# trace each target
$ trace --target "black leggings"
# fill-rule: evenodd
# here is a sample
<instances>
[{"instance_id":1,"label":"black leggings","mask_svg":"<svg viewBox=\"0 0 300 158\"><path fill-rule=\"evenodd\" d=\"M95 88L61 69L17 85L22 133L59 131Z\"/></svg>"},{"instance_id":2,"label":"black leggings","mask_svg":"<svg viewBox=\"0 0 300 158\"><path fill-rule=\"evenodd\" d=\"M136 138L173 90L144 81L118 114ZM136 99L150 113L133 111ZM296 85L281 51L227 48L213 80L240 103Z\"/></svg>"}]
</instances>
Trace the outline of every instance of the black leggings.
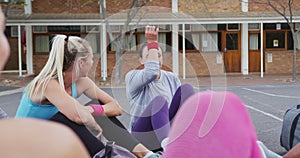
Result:
<instances>
[{"instance_id":1,"label":"black leggings","mask_svg":"<svg viewBox=\"0 0 300 158\"><path fill-rule=\"evenodd\" d=\"M95 117L95 119L99 125L100 125L103 130L103 134L106 139L111 141L115 141L115 143L129 150L129 151L133 151L133 149L139 142L128 132L124 126L116 117L112 117L98 116L99 117ZM84 125L80 125L70 120L64 115L59 112L53 116L50 120L53 121L64 124L65 125L72 129L79 137L84 144L88 151L91 157L95 155L97 153L104 148L104 144L91 133L88 128Z\"/></svg>"}]
</instances>

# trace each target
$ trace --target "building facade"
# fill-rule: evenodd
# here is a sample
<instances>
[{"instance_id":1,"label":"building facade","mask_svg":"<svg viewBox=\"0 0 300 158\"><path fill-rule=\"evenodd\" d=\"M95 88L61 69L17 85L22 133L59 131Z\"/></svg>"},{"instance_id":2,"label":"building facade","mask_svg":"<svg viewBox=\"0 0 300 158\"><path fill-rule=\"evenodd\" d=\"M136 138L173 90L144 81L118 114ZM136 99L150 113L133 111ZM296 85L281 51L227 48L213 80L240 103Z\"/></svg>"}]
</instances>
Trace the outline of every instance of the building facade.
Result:
<instances>
[{"instance_id":1,"label":"building facade","mask_svg":"<svg viewBox=\"0 0 300 158\"><path fill-rule=\"evenodd\" d=\"M140 67L136 51L145 40L144 31L144 25L155 25L160 27L159 40L164 52L164 68L171 70L182 77L221 75L228 73L233 73L246 75L250 73L271 74L292 74L293 62L293 49L296 43L297 51L300 47L300 42L294 43L289 26L284 18L267 5L243 0L213 0L209 1L197 0L190 1L184 0L152 0L145 6L129 25L124 41L129 43L125 48L125 52L122 56L122 70L123 76L130 70ZM86 38L91 43L95 56L94 76L105 78L114 76L114 70L116 63L115 55L117 47L110 42L107 26L112 31L113 37L118 38L122 33L122 28L126 20L126 13L131 4L131 1L114 0L105 2L106 9L110 25L106 26L102 15L102 11L98 1L79 0L75 1L57 0L48 1L36 0L26 0L26 5L15 5L11 10L7 22L7 34L11 47L12 54L4 71L18 71L20 75L37 74L44 65L48 57L50 49L49 41L56 34L63 34L74 35ZM300 26L300 1L294 1L293 8L293 25L295 32ZM130 41L129 31L133 31L133 35ZM297 63L297 72L300 72L300 65ZM299 64L300 59L296 58ZM300 38L300 33L296 35Z\"/></svg>"}]
</instances>

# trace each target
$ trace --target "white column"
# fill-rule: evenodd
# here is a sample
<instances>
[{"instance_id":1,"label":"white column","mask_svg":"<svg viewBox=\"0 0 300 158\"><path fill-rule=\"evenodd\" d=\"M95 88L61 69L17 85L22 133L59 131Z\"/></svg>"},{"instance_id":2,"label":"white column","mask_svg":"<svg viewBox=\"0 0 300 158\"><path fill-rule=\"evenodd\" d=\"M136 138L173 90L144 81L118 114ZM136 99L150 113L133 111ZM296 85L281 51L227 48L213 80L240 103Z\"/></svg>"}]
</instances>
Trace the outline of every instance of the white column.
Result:
<instances>
[{"instance_id":1,"label":"white column","mask_svg":"<svg viewBox=\"0 0 300 158\"><path fill-rule=\"evenodd\" d=\"M248 0L242 0L241 4L242 3L242 5L241 5L242 7L242 12L248 12Z\"/></svg>"},{"instance_id":2,"label":"white column","mask_svg":"<svg viewBox=\"0 0 300 158\"><path fill-rule=\"evenodd\" d=\"M22 26L18 25L18 57L19 61L18 59L19 65L19 75L21 78L22 74L22 54L21 39L21 27Z\"/></svg>"},{"instance_id":3,"label":"white column","mask_svg":"<svg viewBox=\"0 0 300 158\"><path fill-rule=\"evenodd\" d=\"M263 71L264 73L264 68L263 70L264 66L264 60L262 59L264 59L263 44L264 39L263 36L264 38L263 31L263 22L261 22L260 28L261 28L260 32L261 36L261 49L260 47L261 53L261 77L262 79L264 75Z\"/></svg>"},{"instance_id":4,"label":"white column","mask_svg":"<svg viewBox=\"0 0 300 158\"><path fill-rule=\"evenodd\" d=\"M107 76L107 49L106 51L107 45L106 26L104 23L101 28L102 28L101 31L101 49L99 50L103 51L101 53L101 76L104 81L106 80Z\"/></svg>"},{"instance_id":5,"label":"white column","mask_svg":"<svg viewBox=\"0 0 300 158\"><path fill-rule=\"evenodd\" d=\"M242 42L241 49L241 70L243 75L248 75L249 71L248 54L249 49L248 48L248 23L242 23L242 32L241 39L242 37L241 42Z\"/></svg>"},{"instance_id":6,"label":"white column","mask_svg":"<svg viewBox=\"0 0 300 158\"><path fill-rule=\"evenodd\" d=\"M31 1L33 0L25 0L25 3L24 8L25 14L32 14L32 5Z\"/></svg>"},{"instance_id":7,"label":"white column","mask_svg":"<svg viewBox=\"0 0 300 158\"><path fill-rule=\"evenodd\" d=\"M105 9L106 7L106 0L103 0L103 3ZM102 12L101 5L99 5L100 10L100 14L102 14ZM100 1L99 0L99 2L100 2Z\"/></svg>"},{"instance_id":8,"label":"white column","mask_svg":"<svg viewBox=\"0 0 300 158\"><path fill-rule=\"evenodd\" d=\"M172 0L172 13L178 13L178 0Z\"/></svg>"},{"instance_id":9,"label":"white column","mask_svg":"<svg viewBox=\"0 0 300 158\"><path fill-rule=\"evenodd\" d=\"M29 75L33 74L33 43L32 38L33 40L32 35L32 27L31 25L27 25L25 26L26 34L26 60L27 70L27 74Z\"/></svg>"},{"instance_id":10,"label":"white column","mask_svg":"<svg viewBox=\"0 0 300 158\"><path fill-rule=\"evenodd\" d=\"M182 24L182 28L183 38L182 43L183 41L182 45L183 43L183 59L182 57L183 61L182 60L183 63L183 79L186 79L186 67L185 58L186 60L185 56L186 58L185 54L186 56L185 51L185 24Z\"/></svg>"},{"instance_id":11,"label":"white column","mask_svg":"<svg viewBox=\"0 0 300 158\"><path fill-rule=\"evenodd\" d=\"M173 74L174 72L177 76L179 73L179 64L178 49L178 24L172 24L172 60L173 64L172 69L173 67Z\"/></svg>"}]
</instances>

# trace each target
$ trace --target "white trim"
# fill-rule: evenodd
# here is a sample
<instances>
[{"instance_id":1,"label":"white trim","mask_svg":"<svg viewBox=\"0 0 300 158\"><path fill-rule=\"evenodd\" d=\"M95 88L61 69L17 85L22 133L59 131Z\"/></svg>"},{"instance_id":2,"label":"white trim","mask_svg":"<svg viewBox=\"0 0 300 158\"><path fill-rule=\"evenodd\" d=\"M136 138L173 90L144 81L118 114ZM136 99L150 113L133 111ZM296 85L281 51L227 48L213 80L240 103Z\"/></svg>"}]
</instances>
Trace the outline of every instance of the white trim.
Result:
<instances>
[{"instance_id":1,"label":"white trim","mask_svg":"<svg viewBox=\"0 0 300 158\"><path fill-rule=\"evenodd\" d=\"M22 51L21 47L22 49L21 44L21 27L22 26L18 25L18 37L19 35L18 40L18 57L19 61L18 59L19 63L19 76L22 76Z\"/></svg>"},{"instance_id":2,"label":"white trim","mask_svg":"<svg viewBox=\"0 0 300 158\"><path fill-rule=\"evenodd\" d=\"M107 38L106 29L106 25L102 25L101 30L101 45L100 50L103 50L99 53L101 53L101 76L104 81L106 81L107 75L107 48L106 50L107 46Z\"/></svg>"},{"instance_id":3,"label":"white trim","mask_svg":"<svg viewBox=\"0 0 300 158\"><path fill-rule=\"evenodd\" d=\"M245 18L241 17L233 18L192 18L194 17L178 18L152 19L143 19L138 23L140 24L144 24L146 25L150 23L154 25L163 24L200 24L198 23L205 24L219 24L242 23L256 23L260 22L269 23L286 23L286 20L284 19L280 16L276 17L251 17ZM103 25L105 20L101 19L54 19L32 20L12 20L8 19L7 21L7 25L16 25L20 24L24 25L28 24L35 25ZM110 19L110 24L119 25L123 25L125 21L125 19ZM300 22L300 16L294 16L294 22ZM131 24L135 24L139 19L133 19Z\"/></svg>"},{"instance_id":4,"label":"white trim","mask_svg":"<svg viewBox=\"0 0 300 158\"><path fill-rule=\"evenodd\" d=\"M241 47L241 71L243 75L248 75L249 71L249 64L248 60L249 58L248 54L249 48L248 50L249 45L248 40L249 40L248 35L249 37L248 32L248 23L245 23L241 24L242 29L241 30L241 44L242 42Z\"/></svg>"},{"instance_id":5,"label":"white trim","mask_svg":"<svg viewBox=\"0 0 300 158\"><path fill-rule=\"evenodd\" d=\"M261 28L260 32L261 36L261 49L260 47L261 53L261 77L262 79L264 75L263 71L264 72L263 66L264 68L264 61L263 63L264 59L263 61L264 57L263 52L264 54L263 50L264 52L263 47L264 47L263 43L264 39L263 36L264 38L263 31L263 22L261 22L260 26L261 26L260 30Z\"/></svg>"},{"instance_id":6,"label":"white trim","mask_svg":"<svg viewBox=\"0 0 300 158\"><path fill-rule=\"evenodd\" d=\"M33 71L33 45L32 30L32 26L25 26L26 32L26 60L27 70L27 74L30 75L34 74Z\"/></svg>"},{"instance_id":7,"label":"white trim","mask_svg":"<svg viewBox=\"0 0 300 158\"><path fill-rule=\"evenodd\" d=\"M173 74L174 72L177 76L179 73L179 64L178 49L178 28L179 28L177 24L173 24L172 27L172 66Z\"/></svg>"},{"instance_id":8,"label":"white trim","mask_svg":"<svg viewBox=\"0 0 300 158\"><path fill-rule=\"evenodd\" d=\"M186 56L185 52L186 54L185 49L185 24L182 24L182 31L183 29L182 34L183 38L182 42L183 46L182 44L183 48L183 55L182 53L183 57L183 79L186 79L186 65L185 58L186 60Z\"/></svg>"}]
</instances>

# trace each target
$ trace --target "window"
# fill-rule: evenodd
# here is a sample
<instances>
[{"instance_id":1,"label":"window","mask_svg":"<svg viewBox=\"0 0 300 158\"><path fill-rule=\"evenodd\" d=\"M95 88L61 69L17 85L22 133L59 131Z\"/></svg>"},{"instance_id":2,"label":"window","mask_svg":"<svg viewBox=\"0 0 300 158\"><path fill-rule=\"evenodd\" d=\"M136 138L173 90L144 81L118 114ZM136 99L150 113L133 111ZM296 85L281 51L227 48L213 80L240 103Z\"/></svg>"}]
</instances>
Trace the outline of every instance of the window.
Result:
<instances>
[{"instance_id":1,"label":"window","mask_svg":"<svg viewBox=\"0 0 300 158\"><path fill-rule=\"evenodd\" d=\"M90 33L95 32L99 32L99 26L95 25L90 25L92 26L86 26L86 32L92 32Z\"/></svg>"},{"instance_id":2,"label":"window","mask_svg":"<svg viewBox=\"0 0 300 158\"><path fill-rule=\"evenodd\" d=\"M198 42L200 41L193 41L193 39L192 34L189 33L188 35L186 32L185 37L185 49L188 50L198 50L194 47L196 46L192 43ZM183 50L183 36L181 35L179 35L179 50Z\"/></svg>"},{"instance_id":3,"label":"window","mask_svg":"<svg viewBox=\"0 0 300 158\"><path fill-rule=\"evenodd\" d=\"M260 34L256 33L252 33L254 34L250 34L249 39L249 49L252 50L260 50L261 45L260 40Z\"/></svg>"},{"instance_id":4,"label":"window","mask_svg":"<svg viewBox=\"0 0 300 158\"><path fill-rule=\"evenodd\" d=\"M217 31L218 29L218 25L216 24L204 24L202 25L204 29L205 27L205 30L210 31Z\"/></svg>"},{"instance_id":5,"label":"window","mask_svg":"<svg viewBox=\"0 0 300 158\"><path fill-rule=\"evenodd\" d=\"M48 32L82 32L81 26L48 26Z\"/></svg>"},{"instance_id":6,"label":"window","mask_svg":"<svg viewBox=\"0 0 300 158\"><path fill-rule=\"evenodd\" d=\"M202 33L202 51L207 52L218 51L218 34L217 32L213 32L209 33L210 32L206 32Z\"/></svg>"},{"instance_id":7,"label":"window","mask_svg":"<svg viewBox=\"0 0 300 158\"><path fill-rule=\"evenodd\" d=\"M289 30L290 29L288 24L284 23L268 23L263 25L264 30Z\"/></svg>"},{"instance_id":8,"label":"window","mask_svg":"<svg viewBox=\"0 0 300 158\"><path fill-rule=\"evenodd\" d=\"M36 33L46 33L47 31L47 26L34 26L33 28L33 32Z\"/></svg>"},{"instance_id":9,"label":"window","mask_svg":"<svg viewBox=\"0 0 300 158\"><path fill-rule=\"evenodd\" d=\"M285 32L267 32L266 35L266 48L283 48L284 50L285 46Z\"/></svg>"},{"instance_id":10,"label":"window","mask_svg":"<svg viewBox=\"0 0 300 158\"><path fill-rule=\"evenodd\" d=\"M109 26L112 32L121 32L121 29L119 25L113 25Z\"/></svg>"},{"instance_id":11,"label":"window","mask_svg":"<svg viewBox=\"0 0 300 158\"><path fill-rule=\"evenodd\" d=\"M49 50L49 35L38 35L36 36L35 37L35 52L49 52L50 48Z\"/></svg>"},{"instance_id":12,"label":"window","mask_svg":"<svg viewBox=\"0 0 300 158\"><path fill-rule=\"evenodd\" d=\"M230 31L236 31L240 30L240 25L238 24L227 24L227 30Z\"/></svg>"},{"instance_id":13,"label":"window","mask_svg":"<svg viewBox=\"0 0 300 158\"><path fill-rule=\"evenodd\" d=\"M11 37L18 37L18 27L16 26L12 26L11 29Z\"/></svg>"},{"instance_id":14,"label":"window","mask_svg":"<svg viewBox=\"0 0 300 158\"><path fill-rule=\"evenodd\" d=\"M296 30L300 30L300 23L296 23L295 26Z\"/></svg>"},{"instance_id":15,"label":"window","mask_svg":"<svg viewBox=\"0 0 300 158\"><path fill-rule=\"evenodd\" d=\"M185 31L191 31L191 25L189 24L185 24ZM183 29L183 24L180 24L179 27L179 31L182 31Z\"/></svg>"},{"instance_id":16,"label":"window","mask_svg":"<svg viewBox=\"0 0 300 158\"><path fill-rule=\"evenodd\" d=\"M288 46L287 44L288 50L293 50L294 44L292 34L289 30L289 32L287 32L287 37L288 43L287 41Z\"/></svg>"},{"instance_id":17,"label":"window","mask_svg":"<svg viewBox=\"0 0 300 158\"><path fill-rule=\"evenodd\" d=\"M98 34L92 33L90 33L85 35L83 34L82 33L81 37L88 41L91 46L91 47L93 51L93 53L99 53L100 51L100 35Z\"/></svg>"},{"instance_id":18,"label":"window","mask_svg":"<svg viewBox=\"0 0 300 158\"><path fill-rule=\"evenodd\" d=\"M249 24L248 25L248 29L251 30L260 30L260 24L258 23L251 23Z\"/></svg>"}]
</instances>

